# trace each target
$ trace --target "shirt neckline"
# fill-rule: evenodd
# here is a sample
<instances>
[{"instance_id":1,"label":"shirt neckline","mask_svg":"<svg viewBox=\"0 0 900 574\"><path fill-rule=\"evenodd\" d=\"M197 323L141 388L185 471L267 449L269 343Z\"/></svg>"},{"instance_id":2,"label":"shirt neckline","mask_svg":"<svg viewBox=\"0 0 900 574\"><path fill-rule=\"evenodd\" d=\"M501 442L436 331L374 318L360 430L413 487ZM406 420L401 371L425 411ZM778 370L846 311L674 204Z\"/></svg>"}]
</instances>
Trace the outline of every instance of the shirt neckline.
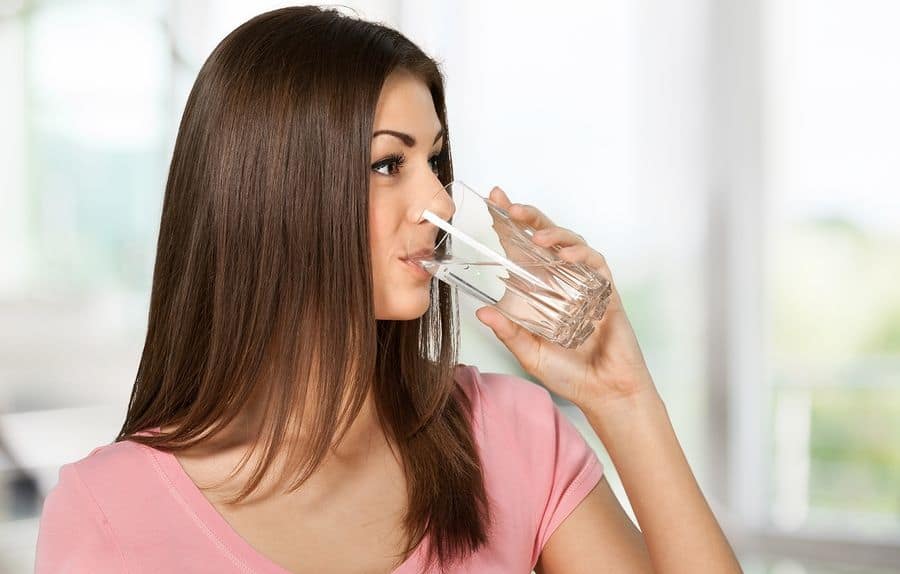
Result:
<instances>
[{"instance_id":1,"label":"shirt neckline","mask_svg":"<svg viewBox=\"0 0 900 574\"><path fill-rule=\"evenodd\" d=\"M151 456L156 462L170 488L197 524L212 540L216 546L234 562L241 572L259 574L292 574L291 572L273 561L255 548L232 527L223 516L203 494L184 469L176 456L172 453L148 447ZM403 574L414 572L414 567L427 540L423 540L403 562L389 574ZM160 431L161 427L154 427L151 431Z\"/></svg>"}]
</instances>

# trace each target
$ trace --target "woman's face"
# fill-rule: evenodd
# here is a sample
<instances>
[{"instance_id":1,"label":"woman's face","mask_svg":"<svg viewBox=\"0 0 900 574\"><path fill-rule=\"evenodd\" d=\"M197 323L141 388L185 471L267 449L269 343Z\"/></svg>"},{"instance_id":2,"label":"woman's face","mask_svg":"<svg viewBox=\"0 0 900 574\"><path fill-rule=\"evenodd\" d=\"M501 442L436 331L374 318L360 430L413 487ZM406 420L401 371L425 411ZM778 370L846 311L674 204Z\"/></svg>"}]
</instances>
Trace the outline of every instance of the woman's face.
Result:
<instances>
[{"instance_id":1,"label":"woman's face","mask_svg":"<svg viewBox=\"0 0 900 574\"><path fill-rule=\"evenodd\" d=\"M409 72L401 71L390 74L382 89L376 109L371 152L369 211L370 249L373 268L374 300L376 319L410 320L424 315L430 303L431 278L403 260L409 247L411 252L434 245L438 229L426 220L419 221L419 215L426 207L445 219L453 213L452 203L437 176L437 157L443 149L443 131L427 86Z\"/></svg>"}]
</instances>

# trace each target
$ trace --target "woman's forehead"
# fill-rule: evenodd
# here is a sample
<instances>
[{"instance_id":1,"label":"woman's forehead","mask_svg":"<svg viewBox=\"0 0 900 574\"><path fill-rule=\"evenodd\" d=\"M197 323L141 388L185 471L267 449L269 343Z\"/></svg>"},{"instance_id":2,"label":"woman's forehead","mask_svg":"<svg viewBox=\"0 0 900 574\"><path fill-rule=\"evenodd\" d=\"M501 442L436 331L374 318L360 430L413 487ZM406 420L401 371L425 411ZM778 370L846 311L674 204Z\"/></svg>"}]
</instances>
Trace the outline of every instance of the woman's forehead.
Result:
<instances>
[{"instance_id":1,"label":"woman's forehead","mask_svg":"<svg viewBox=\"0 0 900 574\"><path fill-rule=\"evenodd\" d=\"M430 90L422 80L408 72L394 72L388 76L382 88L375 114L374 131L385 130L393 130L413 135L417 141L426 141L429 146L433 137L442 127L436 112Z\"/></svg>"}]
</instances>

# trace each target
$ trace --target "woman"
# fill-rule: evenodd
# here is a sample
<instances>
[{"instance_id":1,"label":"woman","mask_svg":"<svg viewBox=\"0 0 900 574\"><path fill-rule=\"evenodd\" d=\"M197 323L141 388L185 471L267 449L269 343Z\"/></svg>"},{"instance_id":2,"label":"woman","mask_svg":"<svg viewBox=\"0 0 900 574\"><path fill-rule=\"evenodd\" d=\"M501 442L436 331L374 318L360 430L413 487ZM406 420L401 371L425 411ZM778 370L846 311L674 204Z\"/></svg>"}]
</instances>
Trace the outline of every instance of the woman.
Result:
<instances>
[{"instance_id":1,"label":"woman","mask_svg":"<svg viewBox=\"0 0 900 574\"><path fill-rule=\"evenodd\" d=\"M292 7L267 12L241 25L217 46L197 76L180 125L164 198L146 341L124 425L115 441L64 467L43 509L37 551L37 572L484 572L732 572L739 566L687 465L616 292L590 340L574 351L535 338L487 306L477 312L529 373L583 410L616 464L643 531L636 530L611 492L595 454L554 405L546 389L514 376L486 373L456 362L457 332L449 288L415 273L403 259L410 236L421 246L434 245L438 230L414 216L424 200L445 217L452 204L440 188L453 178L442 76L436 63L395 30L314 7ZM602 256L533 207L514 204L496 187L490 198L542 231L536 242L561 245L564 259L586 263L611 276Z\"/></svg>"}]
</instances>

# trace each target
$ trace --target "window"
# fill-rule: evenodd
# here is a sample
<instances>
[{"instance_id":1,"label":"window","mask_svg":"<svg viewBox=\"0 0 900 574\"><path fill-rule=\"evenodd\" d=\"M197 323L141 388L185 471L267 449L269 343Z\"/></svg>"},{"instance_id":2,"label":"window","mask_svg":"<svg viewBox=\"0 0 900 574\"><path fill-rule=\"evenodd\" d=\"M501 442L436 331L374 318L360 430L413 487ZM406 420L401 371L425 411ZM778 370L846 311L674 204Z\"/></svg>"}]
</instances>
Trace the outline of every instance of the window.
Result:
<instances>
[{"instance_id":1,"label":"window","mask_svg":"<svg viewBox=\"0 0 900 574\"><path fill-rule=\"evenodd\" d=\"M770 513L774 525L789 530L804 528L882 537L900 537L900 281L900 172L897 168L900 149L900 43L893 24L900 20L900 5L894 2L856 1L771 0L766 3L767 49L765 85L767 145L766 255L766 354L772 388L772 444Z\"/></svg>"}]
</instances>

